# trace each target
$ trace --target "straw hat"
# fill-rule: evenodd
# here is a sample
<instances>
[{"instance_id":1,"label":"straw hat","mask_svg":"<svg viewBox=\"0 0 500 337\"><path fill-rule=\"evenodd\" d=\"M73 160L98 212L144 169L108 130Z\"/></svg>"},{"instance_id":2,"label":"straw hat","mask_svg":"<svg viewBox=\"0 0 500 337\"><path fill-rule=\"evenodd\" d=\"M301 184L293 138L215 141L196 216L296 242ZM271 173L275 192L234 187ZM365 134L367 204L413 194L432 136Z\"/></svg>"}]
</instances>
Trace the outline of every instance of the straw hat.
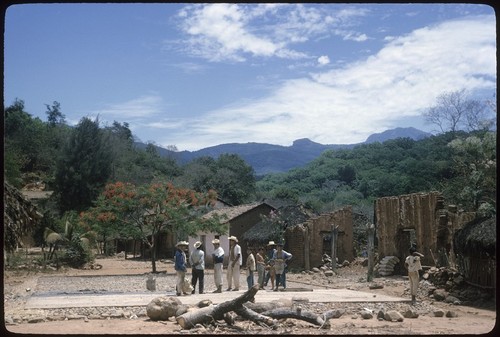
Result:
<instances>
[{"instance_id":1,"label":"straw hat","mask_svg":"<svg viewBox=\"0 0 500 337\"><path fill-rule=\"evenodd\" d=\"M196 241L194 244L194 248L197 249L203 244L199 241Z\"/></svg>"},{"instance_id":2,"label":"straw hat","mask_svg":"<svg viewBox=\"0 0 500 337\"><path fill-rule=\"evenodd\" d=\"M220 244L220 240L218 239L214 239L213 241L212 239L212 244Z\"/></svg>"},{"instance_id":3,"label":"straw hat","mask_svg":"<svg viewBox=\"0 0 500 337\"><path fill-rule=\"evenodd\" d=\"M277 244L273 241L269 241L268 245L266 246L273 246Z\"/></svg>"},{"instance_id":4,"label":"straw hat","mask_svg":"<svg viewBox=\"0 0 500 337\"><path fill-rule=\"evenodd\" d=\"M176 247L181 246L189 246L189 243L185 241L179 241L176 245Z\"/></svg>"},{"instance_id":5,"label":"straw hat","mask_svg":"<svg viewBox=\"0 0 500 337\"><path fill-rule=\"evenodd\" d=\"M230 236L229 239L229 240L236 241L234 242L238 243L238 239L234 236Z\"/></svg>"}]
</instances>

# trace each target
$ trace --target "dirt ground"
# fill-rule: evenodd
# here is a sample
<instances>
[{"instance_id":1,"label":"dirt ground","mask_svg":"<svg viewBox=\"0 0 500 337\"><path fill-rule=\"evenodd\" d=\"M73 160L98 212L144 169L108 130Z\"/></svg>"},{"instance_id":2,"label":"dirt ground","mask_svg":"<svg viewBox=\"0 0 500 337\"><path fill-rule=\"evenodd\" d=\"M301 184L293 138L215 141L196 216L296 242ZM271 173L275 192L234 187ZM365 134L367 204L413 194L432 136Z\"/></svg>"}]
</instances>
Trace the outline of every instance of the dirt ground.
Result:
<instances>
[{"instance_id":1,"label":"dirt ground","mask_svg":"<svg viewBox=\"0 0 500 337\"><path fill-rule=\"evenodd\" d=\"M305 322L291 319L286 320L278 330L267 329L246 321L239 322L233 327L224 326L202 329L182 330L173 318L165 322L153 321L146 317L130 319L72 320L16 324L4 326L2 335L25 334L41 334L45 335L74 334L104 335L189 334L292 334L309 335L332 334L359 335L415 335L489 334L494 335L496 331L496 311L433 301L425 297L420 299L446 311L453 310L458 314L457 318L435 317L430 313L414 319L405 318L403 322L380 321L375 318L366 320L348 313L339 318L331 319L331 330L324 330ZM142 261L108 258L96 260L103 268L96 270L82 270L70 269L60 272L52 272L69 276L88 275L102 275L143 274L151 271L150 261ZM26 288L35 289L38 277L46 274L35 273L4 271L4 292L14 291L26 297ZM366 283L358 283L359 278L366 277L366 268L356 265L339 269L340 277L335 279L335 288L343 287L355 290L367 291ZM404 278L389 280L382 289L369 290L377 293L401 297L407 285ZM287 277L288 282L294 281L327 286L329 282L315 278L311 275L289 273ZM4 311L8 310L11 304L4 302Z\"/></svg>"}]
</instances>

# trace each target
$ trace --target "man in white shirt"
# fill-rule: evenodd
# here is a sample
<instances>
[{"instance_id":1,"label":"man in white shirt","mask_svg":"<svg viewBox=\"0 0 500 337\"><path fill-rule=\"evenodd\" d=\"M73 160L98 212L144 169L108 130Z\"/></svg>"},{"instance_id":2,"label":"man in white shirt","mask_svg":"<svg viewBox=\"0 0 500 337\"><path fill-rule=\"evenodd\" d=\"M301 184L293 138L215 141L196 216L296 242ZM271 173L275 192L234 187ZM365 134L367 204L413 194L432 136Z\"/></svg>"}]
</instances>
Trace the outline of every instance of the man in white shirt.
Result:
<instances>
[{"instance_id":1,"label":"man in white shirt","mask_svg":"<svg viewBox=\"0 0 500 337\"><path fill-rule=\"evenodd\" d=\"M227 277L228 287L226 291L239 291L240 271L240 267L242 263L242 259L241 248L238 244L238 239L234 236L230 236L229 239L230 248L229 249L229 261L227 269ZM233 280L235 288L232 289Z\"/></svg>"},{"instance_id":2,"label":"man in white shirt","mask_svg":"<svg viewBox=\"0 0 500 337\"><path fill-rule=\"evenodd\" d=\"M223 269L224 251L222 247L220 247L220 241L219 239L215 239L211 242L214 246L214 251L212 254L213 261L214 265L214 282L217 288L213 293L221 293L222 291L222 279Z\"/></svg>"},{"instance_id":3,"label":"man in white shirt","mask_svg":"<svg viewBox=\"0 0 500 337\"><path fill-rule=\"evenodd\" d=\"M419 282L419 270L422 270L420 259L422 257L424 257L424 255L418 252L414 246L409 248L410 255L406 257L405 262L405 266L408 271L408 273L410 284L410 288L412 299L413 306L416 302L416 298Z\"/></svg>"}]
</instances>

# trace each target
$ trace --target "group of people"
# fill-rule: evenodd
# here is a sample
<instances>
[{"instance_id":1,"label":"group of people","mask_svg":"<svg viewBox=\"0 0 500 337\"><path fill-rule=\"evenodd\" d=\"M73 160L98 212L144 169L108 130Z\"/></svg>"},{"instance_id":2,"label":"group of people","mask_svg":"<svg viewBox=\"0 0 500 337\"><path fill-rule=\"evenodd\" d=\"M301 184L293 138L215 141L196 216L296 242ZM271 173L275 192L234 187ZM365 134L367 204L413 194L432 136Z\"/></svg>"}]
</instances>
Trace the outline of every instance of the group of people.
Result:
<instances>
[{"instance_id":1,"label":"group of people","mask_svg":"<svg viewBox=\"0 0 500 337\"><path fill-rule=\"evenodd\" d=\"M257 283L260 289L265 289L271 279L272 290L278 291L279 287L286 288L286 280L287 262L292 258L292 254L283 250L283 241L277 244L270 240L267 246L267 254L264 246L255 251L249 247L247 250L246 268L247 284L248 288L254 287L254 274L256 271L258 276ZM199 294L204 294L205 251L204 253L201 241L194 242L194 249L190 254L188 259L186 252L190 244L185 241L181 241L176 244L175 261L174 267L177 275L176 290L177 296L188 295L183 286L185 281L188 265L188 260L192 270L191 284L192 288L191 294L195 294L197 283L198 285ZM238 239L234 236L229 236L229 252L227 270L227 287L226 291L239 291L240 285L240 269L243 263L241 247L238 243ZM212 242L214 249L212 253L212 258L214 265L214 281L216 288L212 293L221 293L223 285L223 265L225 254L219 239L214 239Z\"/></svg>"}]
</instances>

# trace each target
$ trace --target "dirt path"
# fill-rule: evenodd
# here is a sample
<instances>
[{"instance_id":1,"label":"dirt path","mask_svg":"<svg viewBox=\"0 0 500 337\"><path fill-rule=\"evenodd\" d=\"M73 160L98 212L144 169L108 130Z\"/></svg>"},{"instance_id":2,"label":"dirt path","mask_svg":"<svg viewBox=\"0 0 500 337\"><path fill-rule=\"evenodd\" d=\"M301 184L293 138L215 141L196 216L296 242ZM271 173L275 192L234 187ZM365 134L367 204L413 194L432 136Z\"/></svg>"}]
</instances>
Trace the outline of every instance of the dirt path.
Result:
<instances>
[{"instance_id":1,"label":"dirt path","mask_svg":"<svg viewBox=\"0 0 500 337\"><path fill-rule=\"evenodd\" d=\"M291 319L285 321L277 331L270 330L245 321L236 323L236 327L228 327L224 324L218 327L201 328L183 332L173 318L164 322L151 321L146 316L133 319L107 319L89 320L85 319L16 324L4 326L4 335L19 334L44 334L48 335L71 334L107 335L111 334L122 335L169 334L191 333L204 334L336 334L356 335L375 334L404 335L425 334L429 335L446 334L486 334L492 332L496 324L496 311L430 301L429 299L422 299L446 311L451 309L459 316L455 318L435 317L428 312L414 319L405 318L403 322L380 321L376 319L362 319L358 315L348 314L330 321L332 326L330 331L320 330L311 324ZM366 272L359 265L351 268L343 268L339 271L341 275L332 283L319 278L314 275L290 274L288 280L311 284L323 288L343 288L366 291L366 283L357 282ZM66 270L64 275L108 275L143 274L151 271L151 264L147 261L137 261L111 258L95 260L103 267L98 270ZM4 292L19 294L19 298L26 297L27 288L34 289L41 273L36 274L16 273L5 271L4 276ZM371 290L374 294L381 294L400 297L405 289L405 281L389 280L383 288ZM160 271L171 270L171 264L164 262L157 266ZM4 302L6 311L14 307L14 303Z\"/></svg>"}]
</instances>

